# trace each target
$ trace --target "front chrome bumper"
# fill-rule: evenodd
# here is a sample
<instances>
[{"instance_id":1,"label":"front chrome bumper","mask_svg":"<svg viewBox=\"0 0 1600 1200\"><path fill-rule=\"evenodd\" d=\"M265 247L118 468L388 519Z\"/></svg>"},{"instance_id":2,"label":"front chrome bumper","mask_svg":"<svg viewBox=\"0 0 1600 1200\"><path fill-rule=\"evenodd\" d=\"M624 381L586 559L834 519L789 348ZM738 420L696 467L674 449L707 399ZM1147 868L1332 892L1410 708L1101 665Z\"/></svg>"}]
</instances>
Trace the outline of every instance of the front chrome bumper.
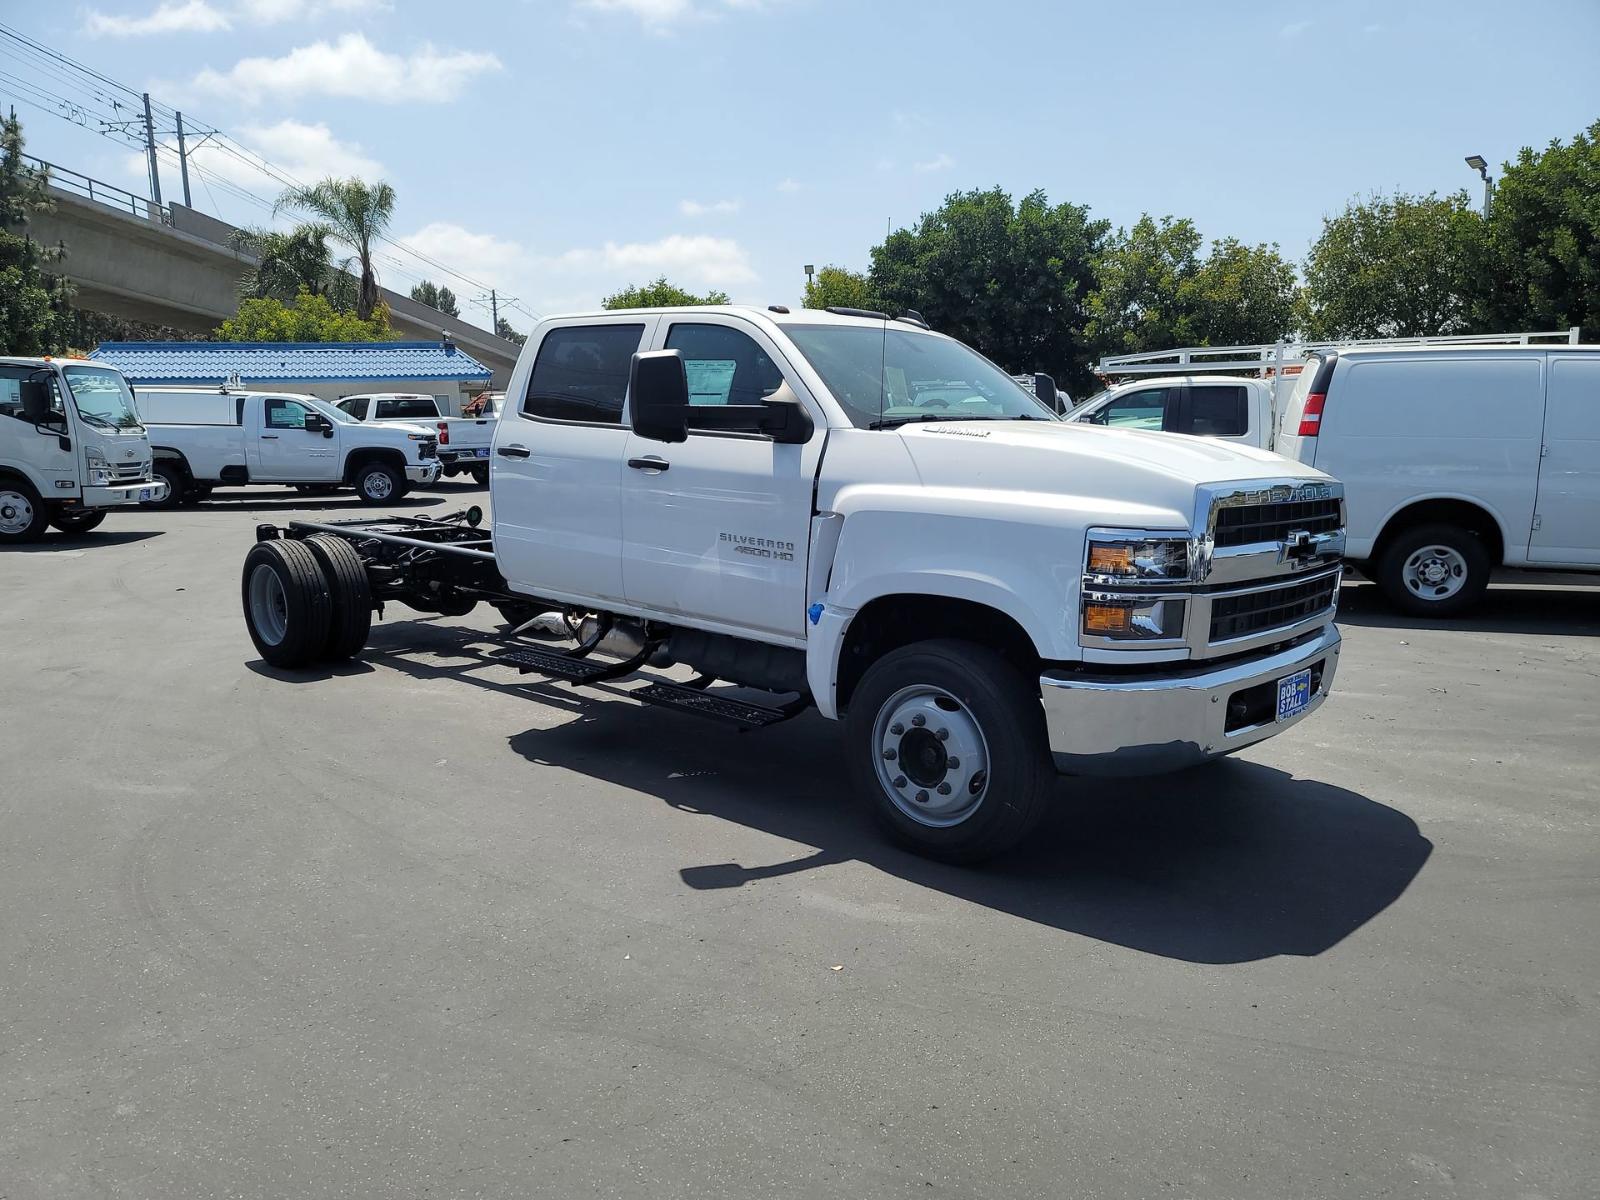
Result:
<instances>
[{"instance_id":1,"label":"front chrome bumper","mask_svg":"<svg viewBox=\"0 0 1600 1200\"><path fill-rule=\"evenodd\" d=\"M158 478L134 483L120 483L109 486L86 486L81 489L82 508L91 509L135 505L145 502L159 502L167 496L169 486L164 480Z\"/></svg>"},{"instance_id":2,"label":"front chrome bumper","mask_svg":"<svg viewBox=\"0 0 1600 1200\"><path fill-rule=\"evenodd\" d=\"M408 482L426 485L436 482L440 473L440 466L436 461L420 466L408 465L405 469L406 477Z\"/></svg>"},{"instance_id":3,"label":"front chrome bumper","mask_svg":"<svg viewBox=\"0 0 1600 1200\"><path fill-rule=\"evenodd\" d=\"M1050 671L1039 678L1050 746L1058 768L1067 773L1089 775L1146 775L1172 771L1241 749L1288 729L1318 709L1330 691L1338 663L1342 637L1332 624L1310 639L1281 652L1208 670L1191 664L1164 664L1168 669L1135 676ZM1321 673L1309 705L1300 714L1280 722L1268 710L1264 720L1255 719L1261 697L1240 695L1320 663ZM1228 731L1230 710L1236 701L1250 709L1252 720Z\"/></svg>"}]
</instances>

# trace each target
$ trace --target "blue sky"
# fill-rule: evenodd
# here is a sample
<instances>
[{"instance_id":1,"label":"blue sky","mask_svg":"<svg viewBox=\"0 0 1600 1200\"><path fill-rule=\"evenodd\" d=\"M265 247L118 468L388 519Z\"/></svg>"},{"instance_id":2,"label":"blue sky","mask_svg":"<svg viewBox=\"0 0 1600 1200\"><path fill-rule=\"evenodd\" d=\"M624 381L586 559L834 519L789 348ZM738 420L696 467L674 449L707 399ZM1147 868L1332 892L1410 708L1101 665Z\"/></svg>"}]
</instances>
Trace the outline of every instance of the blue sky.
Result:
<instances>
[{"instance_id":1,"label":"blue sky","mask_svg":"<svg viewBox=\"0 0 1600 1200\"><path fill-rule=\"evenodd\" d=\"M952 191L998 184L1017 195L1037 187L1123 225L1145 212L1191 216L1206 236L1273 242L1298 261L1328 215L1355 195L1480 188L1462 156L1482 152L1493 164L1600 119L1600 0L1119 3L921 0L454 0L94 0L81 6L0 0L0 21L233 137L299 179L354 172L389 179L400 193L394 229L399 240L542 313L594 306L606 291L663 272L690 289L721 287L741 302L795 302L807 262L864 268L887 223L909 224ZM128 147L27 104L53 76L15 57L0 60L0 102L17 103L32 154L144 192L143 161ZM220 185L222 180L270 200L277 186L232 156L201 149L195 157L220 186L195 185L195 206L240 224L267 216ZM402 289L425 273L469 298L475 287L408 259L383 266L384 283ZM176 166L162 167L166 198L179 194Z\"/></svg>"}]
</instances>

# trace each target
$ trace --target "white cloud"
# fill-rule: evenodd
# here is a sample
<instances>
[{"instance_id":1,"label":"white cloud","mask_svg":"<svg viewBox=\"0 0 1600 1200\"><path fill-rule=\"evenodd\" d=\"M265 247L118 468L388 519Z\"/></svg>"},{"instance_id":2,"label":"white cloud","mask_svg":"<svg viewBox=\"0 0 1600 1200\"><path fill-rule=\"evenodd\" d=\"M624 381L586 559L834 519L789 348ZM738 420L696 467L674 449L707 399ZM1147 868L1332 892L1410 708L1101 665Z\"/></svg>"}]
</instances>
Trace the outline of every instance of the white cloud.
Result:
<instances>
[{"instance_id":1,"label":"white cloud","mask_svg":"<svg viewBox=\"0 0 1600 1200\"><path fill-rule=\"evenodd\" d=\"M649 243L606 243L598 249L584 248L569 250L552 261L551 265L562 269L605 272L623 281L640 282L664 274L675 281L710 287L725 287L755 282L758 277L751 264L747 252L733 239L702 235L673 234Z\"/></svg>"},{"instance_id":2,"label":"white cloud","mask_svg":"<svg viewBox=\"0 0 1600 1200\"><path fill-rule=\"evenodd\" d=\"M240 13L252 22L263 25L279 24L296 20L309 20L328 15L392 9L392 4L387 0L240 0Z\"/></svg>"},{"instance_id":3,"label":"white cloud","mask_svg":"<svg viewBox=\"0 0 1600 1200\"><path fill-rule=\"evenodd\" d=\"M411 233L400 236L397 240L412 250L443 263L464 275L491 283L503 290L506 283L524 264L525 252L519 243L490 234L474 232L458 224L447 222L433 222ZM420 262L416 268L422 275L437 271ZM439 280L460 293L459 280ZM404 258L405 251L395 251Z\"/></svg>"},{"instance_id":4,"label":"white cloud","mask_svg":"<svg viewBox=\"0 0 1600 1200\"><path fill-rule=\"evenodd\" d=\"M793 193L799 191L801 187L800 183L792 178L785 178L776 185L776 190L781 193Z\"/></svg>"},{"instance_id":5,"label":"white cloud","mask_svg":"<svg viewBox=\"0 0 1600 1200\"><path fill-rule=\"evenodd\" d=\"M686 21L712 19L727 11L754 11L769 7L777 0L577 0L581 9L604 13L616 13L634 17L649 29L660 32L675 24Z\"/></svg>"},{"instance_id":6,"label":"white cloud","mask_svg":"<svg viewBox=\"0 0 1600 1200\"><path fill-rule=\"evenodd\" d=\"M955 165L955 161L948 153L940 153L932 159L914 163L914 170L920 173L931 173L949 169Z\"/></svg>"},{"instance_id":7,"label":"white cloud","mask_svg":"<svg viewBox=\"0 0 1600 1200\"><path fill-rule=\"evenodd\" d=\"M493 53L438 49L426 44L407 56L380 51L363 34L349 33L332 43L321 41L293 49L278 59L262 57L242 59L225 73L206 67L192 81L197 89L258 103L270 97L338 96L389 104L444 101L455 98L475 76L501 69L501 62Z\"/></svg>"},{"instance_id":8,"label":"white cloud","mask_svg":"<svg viewBox=\"0 0 1600 1200\"><path fill-rule=\"evenodd\" d=\"M165 2L144 16L125 16L108 14L92 9L84 13L83 32L91 36L131 37L162 34L214 32L229 29L231 24L227 14L213 7L204 0L187 0L183 3Z\"/></svg>"},{"instance_id":9,"label":"white cloud","mask_svg":"<svg viewBox=\"0 0 1600 1200\"><path fill-rule=\"evenodd\" d=\"M695 217L714 215L731 215L740 211L741 201L737 199L730 200L726 199L709 202L702 202L686 199L679 203L679 210L684 216Z\"/></svg>"}]
</instances>

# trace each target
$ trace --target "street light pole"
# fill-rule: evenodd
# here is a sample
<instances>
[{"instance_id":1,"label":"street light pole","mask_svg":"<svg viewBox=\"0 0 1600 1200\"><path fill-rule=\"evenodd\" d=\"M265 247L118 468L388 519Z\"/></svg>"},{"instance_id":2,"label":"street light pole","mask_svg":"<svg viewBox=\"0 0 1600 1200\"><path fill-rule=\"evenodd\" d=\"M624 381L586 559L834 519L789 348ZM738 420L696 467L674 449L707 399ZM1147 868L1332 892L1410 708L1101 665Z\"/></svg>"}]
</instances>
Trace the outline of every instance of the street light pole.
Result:
<instances>
[{"instance_id":1,"label":"street light pole","mask_svg":"<svg viewBox=\"0 0 1600 1200\"><path fill-rule=\"evenodd\" d=\"M1466 157L1465 161L1468 166L1478 171L1484 185L1483 216L1486 222L1490 216L1493 185L1493 181L1487 170L1487 163L1483 156L1474 154Z\"/></svg>"}]
</instances>

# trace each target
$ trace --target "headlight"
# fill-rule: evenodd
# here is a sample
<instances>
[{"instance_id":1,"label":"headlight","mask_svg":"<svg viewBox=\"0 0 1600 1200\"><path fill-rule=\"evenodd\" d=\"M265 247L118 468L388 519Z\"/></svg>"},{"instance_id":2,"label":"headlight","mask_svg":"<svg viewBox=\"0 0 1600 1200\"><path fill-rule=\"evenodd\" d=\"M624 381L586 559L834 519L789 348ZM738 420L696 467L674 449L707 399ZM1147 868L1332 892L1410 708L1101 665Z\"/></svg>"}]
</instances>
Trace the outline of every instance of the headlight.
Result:
<instances>
[{"instance_id":1,"label":"headlight","mask_svg":"<svg viewBox=\"0 0 1600 1200\"><path fill-rule=\"evenodd\" d=\"M1186 603L1183 599L1169 598L1144 599L1122 595L1105 595L1086 592L1083 607L1083 633L1092 637L1131 641L1179 639L1183 637Z\"/></svg>"},{"instance_id":2,"label":"headlight","mask_svg":"<svg viewBox=\"0 0 1600 1200\"><path fill-rule=\"evenodd\" d=\"M102 452L99 448L92 446L85 449L85 457L87 465L91 468L104 468L109 465Z\"/></svg>"},{"instance_id":3,"label":"headlight","mask_svg":"<svg viewBox=\"0 0 1600 1200\"><path fill-rule=\"evenodd\" d=\"M1085 574L1086 580L1111 584L1187 581L1191 574L1191 544L1188 538L1158 538L1132 534L1126 536L1094 534L1089 539Z\"/></svg>"},{"instance_id":4,"label":"headlight","mask_svg":"<svg viewBox=\"0 0 1600 1200\"><path fill-rule=\"evenodd\" d=\"M106 467L90 467L89 472L89 485L97 487L110 486L113 482L112 471Z\"/></svg>"}]
</instances>

